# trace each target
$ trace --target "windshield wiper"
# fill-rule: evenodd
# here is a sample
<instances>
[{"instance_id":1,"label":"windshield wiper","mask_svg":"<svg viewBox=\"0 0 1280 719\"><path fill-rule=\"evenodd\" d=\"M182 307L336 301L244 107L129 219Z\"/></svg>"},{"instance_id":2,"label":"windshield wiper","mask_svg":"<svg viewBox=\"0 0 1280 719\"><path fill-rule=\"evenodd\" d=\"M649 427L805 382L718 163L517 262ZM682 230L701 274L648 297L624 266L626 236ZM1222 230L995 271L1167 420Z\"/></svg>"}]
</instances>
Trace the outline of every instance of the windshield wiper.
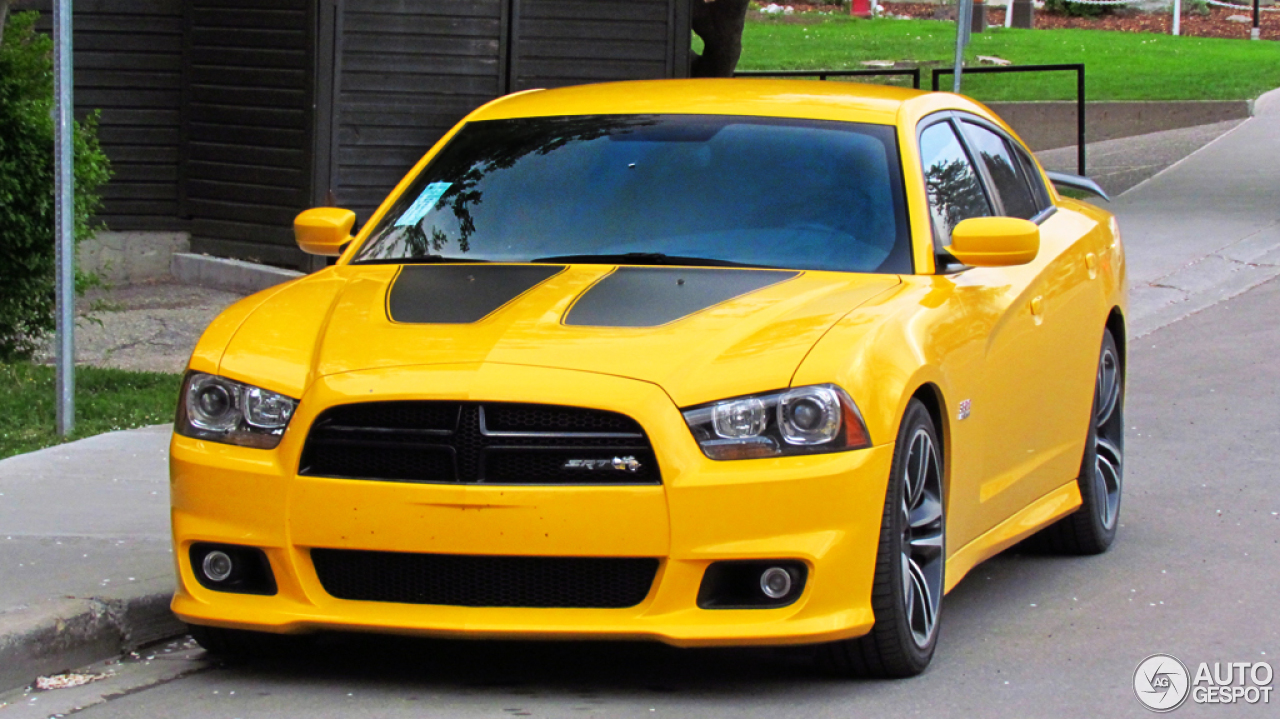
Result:
<instances>
[{"instance_id":1,"label":"windshield wiper","mask_svg":"<svg viewBox=\"0 0 1280 719\"><path fill-rule=\"evenodd\" d=\"M566 263L599 264L651 265L725 267L768 268L768 265L749 264L709 258L651 253L632 252L616 254L585 254L556 256L537 258L529 261L535 263Z\"/></svg>"},{"instance_id":2,"label":"windshield wiper","mask_svg":"<svg viewBox=\"0 0 1280 719\"><path fill-rule=\"evenodd\" d=\"M486 263L490 260L453 257L448 257L437 255L428 255L420 257L392 258L383 258L357 261L350 263L356 265L408 264L456 263Z\"/></svg>"}]
</instances>

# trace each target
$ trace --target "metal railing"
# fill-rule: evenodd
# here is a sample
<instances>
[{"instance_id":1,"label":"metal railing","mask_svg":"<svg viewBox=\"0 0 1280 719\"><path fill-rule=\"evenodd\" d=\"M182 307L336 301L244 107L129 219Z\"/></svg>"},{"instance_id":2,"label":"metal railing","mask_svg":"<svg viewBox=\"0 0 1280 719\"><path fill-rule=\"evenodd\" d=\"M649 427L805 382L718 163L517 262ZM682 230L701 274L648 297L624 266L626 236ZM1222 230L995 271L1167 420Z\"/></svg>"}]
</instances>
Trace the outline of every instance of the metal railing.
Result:
<instances>
[{"instance_id":1,"label":"metal railing","mask_svg":"<svg viewBox=\"0 0 1280 719\"><path fill-rule=\"evenodd\" d=\"M966 67L962 69L963 74L986 74L1071 71L1076 73L1076 102L1078 175L1086 175L1086 121L1085 66L1082 62L1071 64L1050 64L983 67ZM932 70L932 79L931 86L933 91L939 91L939 76L955 74L952 68L937 68Z\"/></svg>"},{"instance_id":2,"label":"metal railing","mask_svg":"<svg viewBox=\"0 0 1280 719\"><path fill-rule=\"evenodd\" d=\"M919 90L921 86L921 68L911 68L872 70L817 70L746 72L738 72L734 75L739 78L758 77L785 78L790 77L816 77L820 80L826 80L830 77L859 77L882 76L910 76L912 80L912 87Z\"/></svg>"}]
</instances>

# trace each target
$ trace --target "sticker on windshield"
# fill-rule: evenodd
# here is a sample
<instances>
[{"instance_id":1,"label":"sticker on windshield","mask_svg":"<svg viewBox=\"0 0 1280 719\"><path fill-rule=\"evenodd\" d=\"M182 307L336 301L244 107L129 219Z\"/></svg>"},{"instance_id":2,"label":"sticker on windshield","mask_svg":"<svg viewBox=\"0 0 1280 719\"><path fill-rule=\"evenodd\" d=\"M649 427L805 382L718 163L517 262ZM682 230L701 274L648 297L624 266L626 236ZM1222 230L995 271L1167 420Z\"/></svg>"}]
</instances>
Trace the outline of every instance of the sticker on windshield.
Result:
<instances>
[{"instance_id":1,"label":"sticker on windshield","mask_svg":"<svg viewBox=\"0 0 1280 719\"><path fill-rule=\"evenodd\" d=\"M429 184L422 193L394 224L394 226L410 226L417 225L436 204L453 183L446 182L435 182Z\"/></svg>"}]
</instances>

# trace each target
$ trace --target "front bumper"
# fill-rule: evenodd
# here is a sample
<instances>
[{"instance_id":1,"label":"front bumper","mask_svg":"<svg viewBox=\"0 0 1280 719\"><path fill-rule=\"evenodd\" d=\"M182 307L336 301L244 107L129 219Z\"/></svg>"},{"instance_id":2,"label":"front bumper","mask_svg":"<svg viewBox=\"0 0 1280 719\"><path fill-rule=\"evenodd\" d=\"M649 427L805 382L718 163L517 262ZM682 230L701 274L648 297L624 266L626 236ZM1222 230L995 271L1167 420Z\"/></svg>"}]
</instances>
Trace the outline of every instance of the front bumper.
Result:
<instances>
[{"instance_id":1,"label":"front bumper","mask_svg":"<svg viewBox=\"0 0 1280 719\"><path fill-rule=\"evenodd\" d=\"M287 633L328 629L466 637L654 639L678 646L812 643L861 635L872 627L871 589L892 445L835 454L724 462L705 459L670 399L655 385L611 376L539 368L490 365L397 368L355 372L321 378L308 390L280 446L274 450L239 448L175 435L171 448L172 519L178 587L172 608L181 620L194 624ZM299 477L296 469L306 434L320 410L336 404L375 398L382 400L438 398L589 406L629 414L643 425L655 448L664 481L661 486L502 486L406 483ZM341 600L326 593L310 559L311 548L482 555L658 557L661 566L647 597L637 606L621 609L466 607ZM809 568L804 593L789 606L766 609L700 609L695 602L704 571L712 561L737 559L800 560ZM209 590L196 581L188 556L195 542L247 545L265 550L279 591L270 597Z\"/></svg>"}]
</instances>

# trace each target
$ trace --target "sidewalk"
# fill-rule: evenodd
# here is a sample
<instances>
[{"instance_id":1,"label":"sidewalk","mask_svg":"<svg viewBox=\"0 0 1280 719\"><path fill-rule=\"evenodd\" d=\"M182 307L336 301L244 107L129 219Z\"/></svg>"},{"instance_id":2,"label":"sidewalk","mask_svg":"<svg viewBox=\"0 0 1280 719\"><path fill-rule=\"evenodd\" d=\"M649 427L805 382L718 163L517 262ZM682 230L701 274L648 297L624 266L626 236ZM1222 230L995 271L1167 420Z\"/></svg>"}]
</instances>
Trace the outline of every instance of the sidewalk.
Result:
<instances>
[{"instance_id":1,"label":"sidewalk","mask_svg":"<svg viewBox=\"0 0 1280 719\"><path fill-rule=\"evenodd\" d=\"M169 427L161 426L99 436L0 461L0 691L26 684L37 675L73 668L183 631L166 609L173 585L169 539L167 457ZM1280 275L1280 94L1278 90L1257 101L1257 115L1210 143L1207 139L1225 128L1202 128L1105 143L1096 166L1116 168L1115 182L1131 183L1196 147L1201 149L1120 196L1108 207L1119 215L1128 254L1132 290L1131 334L1136 337ZM178 371L202 323L217 312L215 304L235 298L202 295L195 309L173 299L184 293L180 286L137 290L100 332L101 362Z\"/></svg>"},{"instance_id":2,"label":"sidewalk","mask_svg":"<svg viewBox=\"0 0 1280 719\"><path fill-rule=\"evenodd\" d=\"M29 683L37 674L47 674L86 664L180 632L182 626L167 612L173 585L169 539L167 456L170 428L163 426L105 434L0 461L0 691Z\"/></svg>"},{"instance_id":3,"label":"sidewalk","mask_svg":"<svg viewBox=\"0 0 1280 719\"><path fill-rule=\"evenodd\" d=\"M1255 116L1156 176L1120 196L1108 209L1118 215L1127 254L1131 288L1130 335L1139 336L1242 293L1280 274L1280 89L1264 94L1255 104Z\"/></svg>"}]
</instances>

